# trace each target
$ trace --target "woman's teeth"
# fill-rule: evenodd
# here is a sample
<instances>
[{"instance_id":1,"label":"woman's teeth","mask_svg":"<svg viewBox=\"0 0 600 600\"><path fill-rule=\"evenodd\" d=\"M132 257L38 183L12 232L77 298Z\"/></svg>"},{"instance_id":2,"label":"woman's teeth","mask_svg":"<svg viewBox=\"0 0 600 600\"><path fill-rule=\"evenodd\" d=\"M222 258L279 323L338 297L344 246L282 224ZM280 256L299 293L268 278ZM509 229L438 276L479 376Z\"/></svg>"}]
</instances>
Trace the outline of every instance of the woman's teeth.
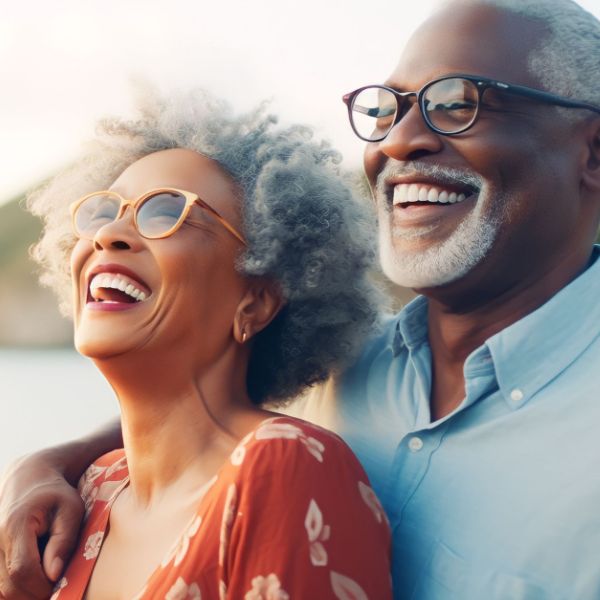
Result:
<instances>
[{"instance_id":1,"label":"woman's teeth","mask_svg":"<svg viewBox=\"0 0 600 600\"><path fill-rule=\"evenodd\" d=\"M137 282L130 278L124 275L113 273L99 273L93 277L90 283L90 294L95 301L106 301L99 292L100 289L113 289L122 292L137 302L142 302L147 298L147 294L143 290L139 288Z\"/></svg>"},{"instance_id":2,"label":"woman's teeth","mask_svg":"<svg viewBox=\"0 0 600 600\"><path fill-rule=\"evenodd\" d=\"M449 192L449 191L425 185L412 183L414 184L399 184L394 187L393 196L393 205L395 206L404 203L428 202L431 203L452 204L464 201L467 196L463 193Z\"/></svg>"}]
</instances>

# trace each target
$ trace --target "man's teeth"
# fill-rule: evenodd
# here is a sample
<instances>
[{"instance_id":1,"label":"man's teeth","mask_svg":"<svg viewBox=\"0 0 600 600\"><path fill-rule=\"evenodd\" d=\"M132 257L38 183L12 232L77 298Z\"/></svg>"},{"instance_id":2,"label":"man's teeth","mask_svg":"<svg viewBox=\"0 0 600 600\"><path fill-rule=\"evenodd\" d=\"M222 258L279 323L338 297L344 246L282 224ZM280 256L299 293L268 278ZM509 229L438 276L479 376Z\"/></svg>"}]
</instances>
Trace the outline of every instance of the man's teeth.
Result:
<instances>
[{"instance_id":1,"label":"man's teeth","mask_svg":"<svg viewBox=\"0 0 600 600\"><path fill-rule=\"evenodd\" d=\"M445 204L447 203L452 204L464 201L467 196L463 193L450 192L422 184L403 184L395 185L393 195L393 206L403 203L421 202L440 203Z\"/></svg>"},{"instance_id":2,"label":"man's teeth","mask_svg":"<svg viewBox=\"0 0 600 600\"><path fill-rule=\"evenodd\" d=\"M107 273L101 273L94 276L90 283L90 292L95 301L100 301L95 292L100 288L117 289L132 297L138 302L144 301L147 297L146 293L137 286L137 282L126 276L121 274Z\"/></svg>"}]
</instances>

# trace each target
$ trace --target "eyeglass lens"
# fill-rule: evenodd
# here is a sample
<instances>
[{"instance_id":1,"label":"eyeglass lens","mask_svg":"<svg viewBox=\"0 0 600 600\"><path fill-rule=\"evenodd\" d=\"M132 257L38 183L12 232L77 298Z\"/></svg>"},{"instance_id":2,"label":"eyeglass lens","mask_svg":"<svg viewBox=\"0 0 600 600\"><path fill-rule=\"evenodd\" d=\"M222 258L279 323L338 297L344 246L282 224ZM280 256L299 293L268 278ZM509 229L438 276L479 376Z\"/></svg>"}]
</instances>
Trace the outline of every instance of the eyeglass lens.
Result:
<instances>
[{"instance_id":1,"label":"eyeglass lens","mask_svg":"<svg viewBox=\"0 0 600 600\"><path fill-rule=\"evenodd\" d=\"M163 192L150 197L139 206L137 212L137 222L140 233L144 236L151 238L159 237L174 227L181 217L186 205L186 199L181 194Z\"/></svg>"},{"instance_id":2,"label":"eyeglass lens","mask_svg":"<svg viewBox=\"0 0 600 600\"><path fill-rule=\"evenodd\" d=\"M140 205L136 207L136 218L138 229L141 235L150 238L156 238L162 236L177 224L186 206L186 200L183 195L172 192L161 192L149 197ZM78 234L86 238L92 238L102 226L113 221L117 218L121 203L119 197L106 194L97 194L88 198L78 207L75 217L75 224Z\"/></svg>"},{"instance_id":3,"label":"eyeglass lens","mask_svg":"<svg viewBox=\"0 0 600 600\"><path fill-rule=\"evenodd\" d=\"M355 97L352 103L352 109L351 113L353 125L356 132L361 138L368 140L382 139L392 127L396 120L397 104L395 95L391 92L383 88L377 87L369 87L359 92Z\"/></svg>"},{"instance_id":4,"label":"eyeglass lens","mask_svg":"<svg viewBox=\"0 0 600 600\"><path fill-rule=\"evenodd\" d=\"M455 133L466 129L476 117L478 101L478 90L473 82L460 78L451 78L434 82L424 90L421 100L423 116L430 125L445 133ZM374 86L364 89L356 95L352 103L352 121L355 129L359 136L370 141L383 139L397 121L398 104L394 93L384 88ZM407 111L408 98L397 97L403 114Z\"/></svg>"}]
</instances>

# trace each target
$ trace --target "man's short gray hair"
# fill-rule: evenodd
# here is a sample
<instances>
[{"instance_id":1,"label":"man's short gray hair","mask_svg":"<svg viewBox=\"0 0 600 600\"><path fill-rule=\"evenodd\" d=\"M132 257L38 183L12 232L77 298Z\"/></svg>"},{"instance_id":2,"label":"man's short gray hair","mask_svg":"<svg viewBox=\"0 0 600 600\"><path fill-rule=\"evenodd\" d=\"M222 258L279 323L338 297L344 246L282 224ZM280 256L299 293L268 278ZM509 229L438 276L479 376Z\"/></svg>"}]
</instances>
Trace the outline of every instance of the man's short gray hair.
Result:
<instances>
[{"instance_id":1,"label":"man's short gray hair","mask_svg":"<svg viewBox=\"0 0 600 600\"><path fill-rule=\"evenodd\" d=\"M325 379L331 371L341 368L355 357L378 314L379 293L368 274L376 259L374 221L366 206L356 198L338 171L341 156L325 142L314 143L311 130L303 125L274 130L276 119L261 108L241 116L233 116L229 106L201 90L164 98L152 91L140 96L139 116L135 120L109 119L100 122L97 139L90 144L84 157L28 198L30 211L44 218L46 231L32 253L44 269L42 280L56 290L67 308L70 288L69 256L76 240L71 230L68 204L90 191L107 189L125 168L142 157L157 151L174 147L194 150L217 161L230 175L242 191L243 229L249 246L239 257L237 268L248 277L263 276L278 281L287 303L271 324L254 338L247 388L254 403L291 397L307 386Z\"/></svg>"},{"instance_id":2,"label":"man's short gray hair","mask_svg":"<svg viewBox=\"0 0 600 600\"><path fill-rule=\"evenodd\" d=\"M572 0L457 0L461 3L488 4L540 23L546 33L528 57L529 72L539 81L542 88L553 93L597 105L600 105L600 20ZM563 113L580 115L583 111L568 111L564 108Z\"/></svg>"}]
</instances>

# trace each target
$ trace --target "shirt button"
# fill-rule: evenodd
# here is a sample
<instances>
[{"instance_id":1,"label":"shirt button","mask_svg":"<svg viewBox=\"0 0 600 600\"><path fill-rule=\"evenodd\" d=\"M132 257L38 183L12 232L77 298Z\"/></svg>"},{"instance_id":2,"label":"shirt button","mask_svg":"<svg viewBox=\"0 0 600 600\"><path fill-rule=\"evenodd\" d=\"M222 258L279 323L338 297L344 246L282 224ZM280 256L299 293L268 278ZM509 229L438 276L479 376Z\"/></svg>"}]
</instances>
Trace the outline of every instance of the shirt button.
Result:
<instances>
[{"instance_id":1,"label":"shirt button","mask_svg":"<svg viewBox=\"0 0 600 600\"><path fill-rule=\"evenodd\" d=\"M513 401L518 402L522 400L524 396L523 392L520 389L516 388L511 391L510 396Z\"/></svg>"},{"instance_id":2,"label":"shirt button","mask_svg":"<svg viewBox=\"0 0 600 600\"><path fill-rule=\"evenodd\" d=\"M408 441L408 446L411 452L416 452L420 451L423 447L424 444L421 438L417 437L413 437Z\"/></svg>"}]
</instances>

